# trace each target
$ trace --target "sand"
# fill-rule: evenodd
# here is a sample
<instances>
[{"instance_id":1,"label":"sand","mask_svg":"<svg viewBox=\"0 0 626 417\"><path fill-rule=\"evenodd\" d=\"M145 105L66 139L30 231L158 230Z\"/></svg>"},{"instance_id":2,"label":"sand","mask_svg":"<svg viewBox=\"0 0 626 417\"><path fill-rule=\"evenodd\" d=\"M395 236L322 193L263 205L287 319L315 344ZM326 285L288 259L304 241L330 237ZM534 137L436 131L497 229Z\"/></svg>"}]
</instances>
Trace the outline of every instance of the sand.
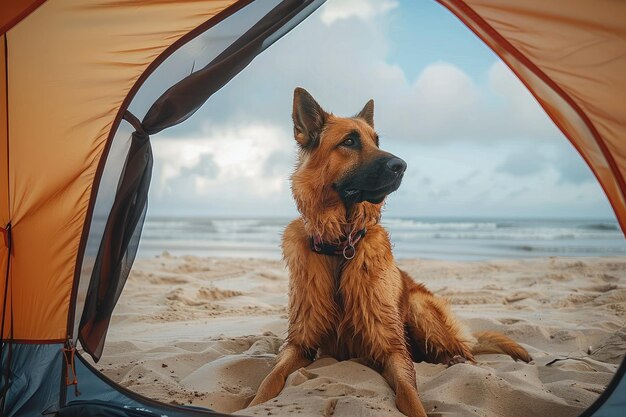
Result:
<instances>
[{"instance_id":1,"label":"sand","mask_svg":"<svg viewBox=\"0 0 626 417\"><path fill-rule=\"evenodd\" d=\"M419 392L429 416L576 416L599 396L611 379L626 348L626 258L593 258L577 259L553 258L532 260L464 262L424 260L403 260L398 263L437 294L448 297L456 314L473 331L488 329L499 330L525 345L535 360L529 364L517 363L502 355L479 355L477 365L459 364L450 367L423 363L415 364ZM112 379L138 393L169 403L203 406L230 413L244 408L271 367L284 338L287 324L287 273L280 261L175 257L165 253L154 259L138 259L114 314L103 357L96 366ZM395 407L393 392L379 374L355 361L338 362L327 357L293 373L282 393L274 400L236 413L253 416L402 416Z\"/></svg>"}]
</instances>

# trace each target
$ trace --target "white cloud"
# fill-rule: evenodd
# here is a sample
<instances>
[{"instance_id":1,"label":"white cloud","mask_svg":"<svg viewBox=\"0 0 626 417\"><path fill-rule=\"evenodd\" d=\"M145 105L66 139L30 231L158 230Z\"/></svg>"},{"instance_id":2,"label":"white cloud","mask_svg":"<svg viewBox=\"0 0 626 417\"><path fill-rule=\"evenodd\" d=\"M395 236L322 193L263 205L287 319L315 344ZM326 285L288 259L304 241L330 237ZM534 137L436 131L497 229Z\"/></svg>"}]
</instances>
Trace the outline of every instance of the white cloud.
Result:
<instances>
[{"instance_id":1,"label":"white cloud","mask_svg":"<svg viewBox=\"0 0 626 417\"><path fill-rule=\"evenodd\" d=\"M210 126L227 125L264 121L289 129L292 92L294 87L301 86L309 90L322 106L341 115L355 114L370 97L376 101L376 124L383 136L434 145L452 141L498 142L502 140L543 140L562 136L522 84L503 63L494 61L488 71L477 78L473 78L461 68L450 63L440 61L429 64L412 80L402 68L388 59L390 48L386 23L359 25L358 30L349 21L341 20L328 27L320 24L324 12L334 4L330 2L321 9L322 14L315 15L259 57L225 88L214 96L193 120L187 121L181 129L198 129L198 123Z\"/></svg>"},{"instance_id":2,"label":"white cloud","mask_svg":"<svg viewBox=\"0 0 626 417\"><path fill-rule=\"evenodd\" d=\"M290 134L278 127L265 124L250 125L216 130L208 136L185 138L162 137L152 141L155 165L151 189L151 199L157 205L176 206L201 212L213 205L214 199L220 200L220 204L232 203L242 199L263 201L269 196L278 197L283 205L289 202L288 178L290 171L290 166L285 155L293 148L293 139Z\"/></svg>"},{"instance_id":3,"label":"white cloud","mask_svg":"<svg viewBox=\"0 0 626 417\"><path fill-rule=\"evenodd\" d=\"M426 67L420 74L413 87L416 99L420 100L425 104L438 107L442 106L465 109L469 106L475 105L478 98L479 92L476 88L471 78L460 69L450 64L443 62L436 62Z\"/></svg>"},{"instance_id":4,"label":"white cloud","mask_svg":"<svg viewBox=\"0 0 626 417\"><path fill-rule=\"evenodd\" d=\"M399 3L394 0L329 0L321 12L321 19L324 24L330 25L337 21L356 17L363 20L370 20L377 16L385 13L398 7Z\"/></svg>"},{"instance_id":5,"label":"white cloud","mask_svg":"<svg viewBox=\"0 0 626 417\"><path fill-rule=\"evenodd\" d=\"M155 170L151 200L160 212L190 210L198 213L283 215L294 212L288 179L295 160L290 113L293 87L304 86L328 110L340 115L354 115L370 97L376 100L376 125L380 132L382 147L407 160L409 167L402 187L390 198L389 205L395 215L450 215L499 214L558 213L565 208L582 207L580 213L607 213L606 200L580 160L567 156L575 153L525 88L504 64L495 61L485 73L471 75L460 67L447 62L434 62L424 67L416 77L411 77L388 58L390 49L385 15L380 2L359 2L333 0L265 52L206 104L193 118L154 141ZM545 167L527 166L519 147L539 153L546 152ZM349 18L369 19L373 12L380 18L370 24L355 25ZM507 158L519 166L498 169ZM590 203L583 207L577 199L581 192ZM468 179L477 168L481 172ZM560 163L557 154L566 158Z\"/></svg>"},{"instance_id":6,"label":"white cloud","mask_svg":"<svg viewBox=\"0 0 626 417\"><path fill-rule=\"evenodd\" d=\"M580 178L581 160L566 142L556 145L546 142L531 148L510 142L483 144L473 142L451 143L434 146L416 142L405 143L383 142L383 148L405 159L409 165L402 187L388 199L387 209L393 216L436 215L529 215L536 214L555 216L567 208L568 214L591 215L610 215L605 197L588 172ZM216 130L200 137L182 138L157 138L153 141L155 164L150 200L153 214L179 213L197 215L209 214L222 216L243 215L256 216L271 215L290 216L296 214L289 187L289 177L296 159L294 142L291 133L280 127L266 124L257 124ZM560 166L567 161L567 167L579 167L573 180L565 182L566 173Z\"/></svg>"},{"instance_id":7,"label":"white cloud","mask_svg":"<svg viewBox=\"0 0 626 417\"><path fill-rule=\"evenodd\" d=\"M519 129L527 135L529 139L538 137L542 139L546 137L563 137L560 132L549 118L529 91L508 67L502 61L497 61L490 68L488 72L489 87L493 93L501 98L502 102L501 112L506 118L504 119L512 129Z\"/></svg>"},{"instance_id":8,"label":"white cloud","mask_svg":"<svg viewBox=\"0 0 626 417\"><path fill-rule=\"evenodd\" d=\"M612 212L604 194L588 171L584 181L565 180L565 174L559 164L559 160L568 161L586 171L574 149L566 142L536 144L532 147L504 141L500 144L450 143L437 147L413 143L406 146L394 146L390 150L407 161L408 167L401 188L389 197L386 207L391 216L520 216L524 217L541 216L556 217L579 216L610 217ZM529 157L542 162L538 167Z\"/></svg>"},{"instance_id":9,"label":"white cloud","mask_svg":"<svg viewBox=\"0 0 626 417\"><path fill-rule=\"evenodd\" d=\"M377 125L386 131L388 136L424 143L439 143L443 140L465 138L470 128L474 124L481 107L481 93L470 77L460 69L451 64L443 62L437 62L425 67L411 86L408 82L389 87L398 92L390 97L383 96L378 101Z\"/></svg>"},{"instance_id":10,"label":"white cloud","mask_svg":"<svg viewBox=\"0 0 626 417\"><path fill-rule=\"evenodd\" d=\"M527 149L522 151L516 151L508 155L501 164L496 167L495 171L517 177L526 177L539 174L549 166L549 162L542 153L534 149Z\"/></svg>"},{"instance_id":11,"label":"white cloud","mask_svg":"<svg viewBox=\"0 0 626 417\"><path fill-rule=\"evenodd\" d=\"M464 142L497 143L503 140L509 141L516 140L529 141L561 140L562 135L545 114L522 84L502 62L494 62L487 74L488 81L486 85L480 85L460 68L445 62L435 62L425 67L412 85L397 83L387 83L382 90L389 92L382 95L378 101L377 125L382 126L391 136L426 144L440 144L448 142Z\"/></svg>"}]
</instances>

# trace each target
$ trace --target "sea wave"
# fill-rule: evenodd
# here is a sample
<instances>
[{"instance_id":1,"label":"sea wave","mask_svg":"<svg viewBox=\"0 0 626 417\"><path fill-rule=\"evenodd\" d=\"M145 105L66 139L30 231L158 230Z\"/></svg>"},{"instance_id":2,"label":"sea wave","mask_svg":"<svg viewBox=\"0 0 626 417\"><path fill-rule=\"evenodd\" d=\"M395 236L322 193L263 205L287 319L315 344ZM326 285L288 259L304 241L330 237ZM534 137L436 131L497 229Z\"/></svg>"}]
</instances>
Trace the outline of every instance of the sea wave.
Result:
<instances>
[{"instance_id":1,"label":"sea wave","mask_svg":"<svg viewBox=\"0 0 626 417\"><path fill-rule=\"evenodd\" d=\"M537 252L542 254L567 255L565 254L588 255L598 255L610 253L614 253L616 248L608 246L545 246L523 245L513 245L508 247L513 250L527 252ZM622 250L626 250L626 248L622 248Z\"/></svg>"},{"instance_id":2,"label":"sea wave","mask_svg":"<svg viewBox=\"0 0 626 417\"><path fill-rule=\"evenodd\" d=\"M609 231L618 231L620 230L617 224L607 223L595 223L593 224L589 224L577 226L580 227L578 228L590 230Z\"/></svg>"},{"instance_id":3,"label":"sea wave","mask_svg":"<svg viewBox=\"0 0 626 417\"><path fill-rule=\"evenodd\" d=\"M609 220L517 219L433 219L411 218L385 218L382 222L389 232L394 246L394 253L399 257L422 256L450 259L487 259L496 257L543 256L562 255L566 256L589 255L626 255L626 242L616 222ZM170 249L181 253L205 253L209 256L254 256L271 253L273 257L280 258L280 243L282 232L291 219L283 218L170 218L147 218L142 237L143 254L153 254Z\"/></svg>"},{"instance_id":4,"label":"sea wave","mask_svg":"<svg viewBox=\"0 0 626 417\"><path fill-rule=\"evenodd\" d=\"M387 220L383 220L381 223L386 226L394 228L402 228L406 230L440 230L444 231L471 230L495 230L499 227L497 223L485 222L427 222L405 219L391 219Z\"/></svg>"},{"instance_id":5,"label":"sea wave","mask_svg":"<svg viewBox=\"0 0 626 417\"><path fill-rule=\"evenodd\" d=\"M573 230L524 230L513 232L498 232L488 233L457 231L451 231L447 232L441 231L437 231L423 232L419 233L395 230L390 230L391 238L404 240L427 239L488 240L516 241L521 240L585 240L608 239L623 240L623 236L619 234L615 235L610 235L599 233L591 233L577 232Z\"/></svg>"}]
</instances>

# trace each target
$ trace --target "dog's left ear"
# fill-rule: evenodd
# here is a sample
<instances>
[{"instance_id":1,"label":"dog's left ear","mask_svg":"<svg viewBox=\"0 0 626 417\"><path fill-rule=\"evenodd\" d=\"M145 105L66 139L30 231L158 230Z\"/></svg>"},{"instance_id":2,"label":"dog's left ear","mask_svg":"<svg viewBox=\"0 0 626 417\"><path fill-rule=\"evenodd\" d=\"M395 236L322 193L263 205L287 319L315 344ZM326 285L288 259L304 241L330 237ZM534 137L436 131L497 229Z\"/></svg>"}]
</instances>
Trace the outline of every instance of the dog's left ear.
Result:
<instances>
[{"instance_id":1,"label":"dog's left ear","mask_svg":"<svg viewBox=\"0 0 626 417\"><path fill-rule=\"evenodd\" d=\"M364 119L373 129L374 127L374 103L373 99L370 99L356 117L357 117Z\"/></svg>"},{"instance_id":2,"label":"dog's left ear","mask_svg":"<svg viewBox=\"0 0 626 417\"><path fill-rule=\"evenodd\" d=\"M297 87L294 91L292 119L293 118L295 138L302 148L311 148L317 146L321 132L328 117L328 115L308 92L304 88Z\"/></svg>"}]
</instances>

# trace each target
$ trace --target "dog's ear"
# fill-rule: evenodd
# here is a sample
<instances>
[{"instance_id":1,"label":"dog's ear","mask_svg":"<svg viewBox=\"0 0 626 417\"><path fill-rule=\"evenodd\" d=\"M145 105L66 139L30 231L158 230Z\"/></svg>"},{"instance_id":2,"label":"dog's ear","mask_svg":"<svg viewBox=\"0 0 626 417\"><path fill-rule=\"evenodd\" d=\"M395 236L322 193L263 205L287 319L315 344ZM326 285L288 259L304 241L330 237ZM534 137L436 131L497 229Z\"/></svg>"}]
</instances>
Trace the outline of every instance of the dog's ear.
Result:
<instances>
[{"instance_id":1,"label":"dog's ear","mask_svg":"<svg viewBox=\"0 0 626 417\"><path fill-rule=\"evenodd\" d=\"M360 111L356 117L364 119L373 129L374 127L374 103L373 99L370 99L365 105L363 109Z\"/></svg>"},{"instance_id":2,"label":"dog's ear","mask_svg":"<svg viewBox=\"0 0 626 417\"><path fill-rule=\"evenodd\" d=\"M292 116L294 125L294 135L296 140L303 148L315 146L319 140L319 136L326 121L328 115L307 91L303 88L297 87L294 91L293 108L293 112Z\"/></svg>"}]
</instances>

